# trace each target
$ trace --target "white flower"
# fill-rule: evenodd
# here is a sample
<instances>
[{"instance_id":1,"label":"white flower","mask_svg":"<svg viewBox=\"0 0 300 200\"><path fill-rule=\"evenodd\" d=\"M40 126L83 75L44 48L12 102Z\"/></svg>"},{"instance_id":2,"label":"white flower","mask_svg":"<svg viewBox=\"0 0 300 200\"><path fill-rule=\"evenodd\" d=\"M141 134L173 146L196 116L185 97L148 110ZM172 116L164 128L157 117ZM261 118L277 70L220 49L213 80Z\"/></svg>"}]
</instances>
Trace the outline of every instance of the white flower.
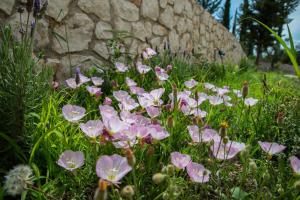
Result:
<instances>
[{"instance_id":1,"label":"white flower","mask_svg":"<svg viewBox=\"0 0 300 200\"><path fill-rule=\"evenodd\" d=\"M253 106L258 103L258 99L250 98L246 98L244 102L245 104L246 105L251 107L252 106Z\"/></svg>"},{"instance_id":2,"label":"white flower","mask_svg":"<svg viewBox=\"0 0 300 200\"><path fill-rule=\"evenodd\" d=\"M12 196L15 196L20 194L25 190L27 189L29 185L32 185L33 174L32 170L29 166L25 165L17 165L19 166L15 166L12 170L10 170L5 178L4 188L7 193Z\"/></svg>"}]
</instances>

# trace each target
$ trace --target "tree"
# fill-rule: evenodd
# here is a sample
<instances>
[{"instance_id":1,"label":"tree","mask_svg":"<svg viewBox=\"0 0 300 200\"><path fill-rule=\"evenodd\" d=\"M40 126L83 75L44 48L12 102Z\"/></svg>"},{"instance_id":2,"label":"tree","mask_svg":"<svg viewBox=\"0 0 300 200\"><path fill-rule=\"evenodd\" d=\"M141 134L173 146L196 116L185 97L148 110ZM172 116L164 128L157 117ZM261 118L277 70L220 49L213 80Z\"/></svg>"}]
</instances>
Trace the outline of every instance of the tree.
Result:
<instances>
[{"instance_id":1,"label":"tree","mask_svg":"<svg viewBox=\"0 0 300 200\"><path fill-rule=\"evenodd\" d=\"M236 36L236 32L237 20L237 16L238 14L237 9L236 9L234 17L233 25L232 29L232 33L235 37Z\"/></svg>"},{"instance_id":2,"label":"tree","mask_svg":"<svg viewBox=\"0 0 300 200\"><path fill-rule=\"evenodd\" d=\"M231 0L226 0L225 3L222 16L222 23L229 31L230 27L230 14Z\"/></svg>"},{"instance_id":3,"label":"tree","mask_svg":"<svg viewBox=\"0 0 300 200\"><path fill-rule=\"evenodd\" d=\"M252 23L250 20L246 20L246 18L252 16L252 12L250 9L250 5L248 0L244 0L244 1L240 8L242 12L241 16L239 17L240 33L240 42L245 52L248 56L253 55L254 44L253 43L252 34L251 36Z\"/></svg>"},{"instance_id":4,"label":"tree","mask_svg":"<svg viewBox=\"0 0 300 200\"><path fill-rule=\"evenodd\" d=\"M205 9L212 14L216 13L219 9L222 2L222 0L197 0L198 5L199 4Z\"/></svg>"}]
</instances>

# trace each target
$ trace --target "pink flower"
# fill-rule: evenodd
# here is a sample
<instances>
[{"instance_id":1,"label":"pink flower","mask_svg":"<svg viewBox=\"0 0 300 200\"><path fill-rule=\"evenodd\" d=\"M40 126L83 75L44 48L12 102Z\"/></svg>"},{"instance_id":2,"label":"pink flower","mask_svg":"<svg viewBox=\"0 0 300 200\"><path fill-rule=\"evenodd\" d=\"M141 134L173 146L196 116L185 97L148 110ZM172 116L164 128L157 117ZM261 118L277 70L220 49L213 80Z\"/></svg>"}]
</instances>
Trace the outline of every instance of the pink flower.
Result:
<instances>
[{"instance_id":1,"label":"pink flower","mask_svg":"<svg viewBox=\"0 0 300 200\"><path fill-rule=\"evenodd\" d=\"M166 68L167 72L170 72L173 68L173 67L170 63L169 66L168 64Z\"/></svg>"},{"instance_id":2,"label":"pink flower","mask_svg":"<svg viewBox=\"0 0 300 200\"><path fill-rule=\"evenodd\" d=\"M146 51L143 52L143 55L144 59L149 59L156 55L157 55L156 51L154 51L154 50L150 48L146 48Z\"/></svg>"},{"instance_id":3,"label":"pink flower","mask_svg":"<svg viewBox=\"0 0 300 200\"><path fill-rule=\"evenodd\" d=\"M108 97L105 97L103 104L106 105L111 105L112 104L112 100Z\"/></svg>"},{"instance_id":4,"label":"pink flower","mask_svg":"<svg viewBox=\"0 0 300 200\"><path fill-rule=\"evenodd\" d=\"M149 131L153 139L160 140L162 140L168 137L169 137L169 133L165 130L159 125L149 125L151 126L147 126L149 127Z\"/></svg>"},{"instance_id":5,"label":"pink flower","mask_svg":"<svg viewBox=\"0 0 300 200\"><path fill-rule=\"evenodd\" d=\"M176 167L180 169L184 169L191 161L191 157L189 155L178 153L180 152L174 152L172 153L171 154L171 163Z\"/></svg>"},{"instance_id":6,"label":"pink flower","mask_svg":"<svg viewBox=\"0 0 300 200\"><path fill-rule=\"evenodd\" d=\"M136 133L138 138L144 138L150 135L150 128L146 127L148 126L136 124L134 125L132 125L130 129Z\"/></svg>"},{"instance_id":7,"label":"pink flower","mask_svg":"<svg viewBox=\"0 0 300 200\"><path fill-rule=\"evenodd\" d=\"M198 82L193 79L190 80L185 82L184 81L184 85L188 88L191 89L195 87L198 83Z\"/></svg>"},{"instance_id":8,"label":"pink flower","mask_svg":"<svg viewBox=\"0 0 300 200\"><path fill-rule=\"evenodd\" d=\"M109 121L104 121L105 126L106 128L112 136L115 134L117 134L123 131L128 129L129 127L129 125L123 121L122 121L117 117L113 117L108 120Z\"/></svg>"},{"instance_id":9,"label":"pink flower","mask_svg":"<svg viewBox=\"0 0 300 200\"><path fill-rule=\"evenodd\" d=\"M207 116L207 112L206 111L202 111L201 109L196 108L192 110L190 114L193 115L195 116L193 117L205 118Z\"/></svg>"},{"instance_id":10,"label":"pink flower","mask_svg":"<svg viewBox=\"0 0 300 200\"><path fill-rule=\"evenodd\" d=\"M146 91L142 88L135 86L131 86L130 88L130 92L133 94L140 95L140 96L144 94L145 92Z\"/></svg>"},{"instance_id":11,"label":"pink flower","mask_svg":"<svg viewBox=\"0 0 300 200\"><path fill-rule=\"evenodd\" d=\"M208 83L204 83L204 85L205 89L210 90L215 89L213 88L217 88L212 84Z\"/></svg>"},{"instance_id":12,"label":"pink flower","mask_svg":"<svg viewBox=\"0 0 300 200\"><path fill-rule=\"evenodd\" d=\"M133 169L132 168L128 163L128 162L126 158L116 154L115 154L111 156L101 156L98 160L96 166L96 172L98 177L108 181L115 184L118 184L121 179L129 172Z\"/></svg>"},{"instance_id":13,"label":"pink flower","mask_svg":"<svg viewBox=\"0 0 300 200\"><path fill-rule=\"evenodd\" d=\"M218 132L213 129L204 129L200 134L198 126L194 126L189 126L187 127L190 135L194 143L202 142L219 141L220 139L220 135L219 137Z\"/></svg>"},{"instance_id":14,"label":"pink flower","mask_svg":"<svg viewBox=\"0 0 300 200\"><path fill-rule=\"evenodd\" d=\"M121 102L128 97L129 97L129 95L127 91L120 90L118 91L114 91L113 94L114 98L118 101Z\"/></svg>"},{"instance_id":15,"label":"pink flower","mask_svg":"<svg viewBox=\"0 0 300 200\"><path fill-rule=\"evenodd\" d=\"M300 161L296 156L292 156L289 158L290 162L290 163L294 172L298 175L300 175Z\"/></svg>"},{"instance_id":16,"label":"pink flower","mask_svg":"<svg viewBox=\"0 0 300 200\"><path fill-rule=\"evenodd\" d=\"M255 105L256 103L257 105L258 99L250 98L246 98L244 102L246 106L250 106L250 107Z\"/></svg>"},{"instance_id":17,"label":"pink flower","mask_svg":"<svg viewBox=\"0 0 300 200\"><path fill-rule=\"evenodd\" d=\"M138 84L133 80L128 77L126 77L126 84L128 87L135 86Z\"/></svg>"},{"instance_id":18,"label":"pink flower","mask_svg":"<svg viewBox=\"0 0 300 200\"><path fill-rule=\"evenodd\" d=\"M187 165L186 170L187 168L187 172L193 182L201 183L205 183L209 181L210 176L211 172L209 170L205 169L203 165L197 163L191 162Z\"/></svg>"},{"instance_id":19,"label":"pink flower","mask_svg":"<svg viewBox=\"0 0 300 200\"><path fill-rule=\"evenodd\" d=\"M265 151L267 153L271 155L279 153L283 151L286 147L277 143L263 142L260 141L258 142L263 151Z\"/></svg>"},{"instance_id":20,"label":"pink flower","mask_svg":"<svg viewBox=\"0 0 300 200\"><path fill-rule=\"evenodd\" d=\"M240 143L232 141L228 141L225 145L219 138L219 141L215 140L214 144L211 146L211 150L215 158L222 160L225 160L230 159L234 157L241 151L245 149L246 147L244 143Z\"/></svg>"},{"instance_id":21,"label":"pink flower","mask_svg":"<svg viewBox=\"0 0 300 200\"><path fill-rule=\"evenodd\" d=\"M99 106L100 113L102 117L103 122L106 121L110 120L112 118L118 117L118 114L116 110L112 107L108 105L103 105L105 106Z\"/></svg>"},{"instance_id":22,"label":"pink flower","mask_svg":"<svg viewBox=\"0 0 300 200\"><path fill-rule=\"evenodd\" d=\"M243 97L242 96L242 94L240 90L235 90L234 88L233 93L239 98Z\"/></svg>"},{"instance_id":23,"label":"pink flower","mask_svg":"<svg viewBox=\"0 0 300 200\"><path fill-rule=\"evenodd\" d=\"M85 112L86 112L85 108L79 106L73 105L68 104L68 105L63 106L62 111L64 118L70 122L77 122L85 116Z\"/></svg>"},{"instance_id":24,"label":"pink flower","mask_svg":"<svg viewBox=\"0 0 300 200\"><path fill-rule=\"evenodd\" d=\"M160 81L164 81L168 80L169 76L164 69L161 68L157 66L155 68L155 72L157 77Z\"/></svg>"},{"instance_id":25,"label":"pink flower","mask_svg":"<svg viewBox=\"0 0 300 200\"><path fill-rule=\"evenodd\" d=\"M103 84L104 80L100 77L91 77L92 83L96 86L101 86Z\"/></svg>"},{"instance_id":26,"label":"pink flower","mask_svg":"<svg viewBox=\"0 0 300 200\"><path fill-rule=\"evenodd\" d=\"M210 96L208 97L210 104L214 106L219 105L223 103L223 99L221 97L217 96Z\"/></svg>"},{"instance_id":27,"label":"pink flower","mask_svg":"<svg viewBox=\"0 0 300 200\"><path fill-rule=\"evenodd\" d=\"M120 109L123 110L130 111L140 106L139 105L134 99L133 99L129 96L125 98L124 98L119 105Z\"/></svg>"},{"instance_id":28,"label":"pink flower","mask_svg":"<svg viewBox=\"0 0 300 200\"><path fill-rule=\"evenodd\" d=\"M148 65L144 65L140 62L137 62L136 64L138 72L143 75L147 73L151 70L151 67L147 66Z\"/></svg>"},{"instance_id":29,"label":"pink flower","mask_svg":"<svg viewBox=\"0 0 300 200\"><path fill-rule=\"evenodd\" d=\"M86 123L81 123L80 126L81 130L88 136L94 138L95 138L101 134L103 130L103 123L99 120L91 120Z\"/></svg>"},{"instance_id":30,"label":"pink flower","mask_svg":"<svg viewBox=\"0 0 300 200\"><path fill-rule=\"evenodd\" d=\"M102 88L98 88L94 86L87 86L86 88L88 92L92 95L101 95L102 94L101 89Z\"/></svg>"},{"instance_id":31,"label":"pink flower","mask_svg":"<svg viewBox=\"0 0 300 200\"><path fill-rule=\"evenodd\" d=\"M225 88L216 88L217 94L220 96L222 96L229 92L229 89Z\"/></svg>"},{"instance_id":32,"label":"pink flower","mask_svg":"<svg viewBox=\"0 0 300 200\"><path fill-rule=\"evenodd\" d=\"M160 99L163 94L165 90L164 88L161 88L153 90L149 93L144 93L142 97L138 99L142 107L157 106L161 106L163 103L164 102Z\"/></svg>"},{"instance_id":33,"label":"pink flower","mask_svg":"<svg viewBox=\"0 0 300 200\"><path fill-rule=\"evenodd\" d=\"M120 113L120 117L122 120L123 121L127 123L128 124L132 124L136 123L137 119L137 115L134 113L130 113L130 112L126 110L122 110Z\"/></svg>"},{"instance_id":34,"label":"pink flower","mask_svg":"<svg viewBox=\"0 0 300 200\"><path fill-rule=\"evenodd\" d=\"M81 73L79 68L77 68L76 71L76 78L71 78L66 80L66 82L67 86L73 89L74 89L81 86L83 84L90 81L90 78L89 78L85 76ZM78 78L78 80L75 79ZM79 82L76 82L77 81Z\"/></svg>"},{"instance_id":35,"label":"pink flower","mask_svg":"<svg viewBox=\"0 0 300 200\"><path fill-rule=\"evenodd\" d=\"M58 161L57 162L58 165L70 171L74 171L74 170L83 166L84 162L84 154L80 151L74 152L70 150L65 150L60 156Z\"/></svg>"},{"instance_id":36,"label":"pink flower","mask_svg":"<svg viewBox=\"0 0 300 200\"><path fill-rule=\"evenodd\" d=\"M128 66L125 65L125 64L118 62L117 63L116 61L115 66L118 72L123 72L121 73L125 72L129 70Z\"/></svg>"},{"instance_id":37,"label":"pink flower","mask_svg":"<svg viewBox=\"0 0 300 200\"><path fill-rule=\"evenodd\" d=\"M198 92L197 94L198 96L198 105L202 104L202 103L208 99L208 95L205 93Z\"/></svg>"},{"instance_id":38,"label":"pink flower","mask_svg":"<svg viewBox=\"0 0 300 200\"><path fill-rule=\"evenodd\" d=\"M158 117L161 113L158 107L150 106L145 108L147 109L146 110L149 116L152 118Z\"/></svg>"}]
</instances>

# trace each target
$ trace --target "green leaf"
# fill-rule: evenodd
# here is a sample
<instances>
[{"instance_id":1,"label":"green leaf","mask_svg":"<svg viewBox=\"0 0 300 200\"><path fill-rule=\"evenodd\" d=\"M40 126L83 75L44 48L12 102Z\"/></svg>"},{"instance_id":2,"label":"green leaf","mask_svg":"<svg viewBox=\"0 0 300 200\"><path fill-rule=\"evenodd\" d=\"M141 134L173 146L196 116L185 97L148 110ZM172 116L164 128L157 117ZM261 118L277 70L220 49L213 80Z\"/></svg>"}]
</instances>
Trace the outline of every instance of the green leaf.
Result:
<instances>
[{"instance_id":1,"label":"green leaf","mask_svg":"<svg viewBox=\"0 0 300 200\"><path fill-rule=\"evenodd\" d=\"M239 187L236 187L231 189L232 197L234 199L238 200L242 200L246 198L249 194L245 192Z\"/></svg>"},{"instance_id":2,"label":"green leaf","mask_svg":"<svg viewBox=\"0 0 300 200\"><path fill-rule=\"evenodd\" d=\"M295 53L293 39L291 35L291 32L289 31L290 38L291 49L290 49L282 38L274 31L268 26L262 22L254 18L250 17L249 17L245 19L250 19L255 21L260 24L270 32L271 32L276 39L283 47L285 51L289 57L293 65L295 72L299 79L300 79L300 72L299 65L298 65Z\"/></svg>"}]
</instances>

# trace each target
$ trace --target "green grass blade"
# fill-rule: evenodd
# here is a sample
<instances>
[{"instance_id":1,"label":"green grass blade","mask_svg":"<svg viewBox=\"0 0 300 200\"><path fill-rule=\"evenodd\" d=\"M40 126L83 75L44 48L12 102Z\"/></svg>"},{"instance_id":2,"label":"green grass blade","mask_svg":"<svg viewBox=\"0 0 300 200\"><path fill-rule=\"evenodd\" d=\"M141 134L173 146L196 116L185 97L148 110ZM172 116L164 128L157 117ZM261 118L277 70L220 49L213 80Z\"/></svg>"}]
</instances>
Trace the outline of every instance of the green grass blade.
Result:
<instances>
[{"instance_id":1,"label":"green grass blade","mask_svg":"<svg viewBox=\"0 0 300 200\"><path fill-rule=\"evenodd\" d=\"M245 19L250 19L255 21L260 24L270 32L272 33L274 37L278 40L283 47L285 51L289 57L293 65L295 72L299 79L300 79L300 71L299 66L297 62L296 58L292 50L291 50L280 36L268 26L262 22L254 18L250 17L249 17ZM292 38L289 39L292 40Z\"/></svg>"},{"instance_id":2,"label":"green grass blade","mask_svg":"<svg viewBox=\"0 0 300 200\"><path fill-rule=\"evenodd\" d=\"M289 37L290 45L291 50L294 55L294 57L297 57L295 48L294 43L293 37L290 30L289 25L287 25Z\"/></svg>"}]
</instances>

